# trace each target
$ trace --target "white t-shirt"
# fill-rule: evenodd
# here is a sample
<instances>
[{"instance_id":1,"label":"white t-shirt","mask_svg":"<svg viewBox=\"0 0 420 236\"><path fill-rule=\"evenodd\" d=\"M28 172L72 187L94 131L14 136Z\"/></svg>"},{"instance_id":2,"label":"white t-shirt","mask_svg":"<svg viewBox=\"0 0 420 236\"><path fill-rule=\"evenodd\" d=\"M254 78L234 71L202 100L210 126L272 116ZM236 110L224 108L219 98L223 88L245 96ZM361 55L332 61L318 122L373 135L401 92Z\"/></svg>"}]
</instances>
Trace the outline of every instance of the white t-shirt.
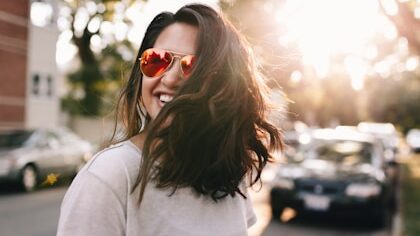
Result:
<instances>
[{"instance_id":1,"label":"white t-shirt","mask_svg":"<svg viewBox=\"0 0 420 236\"><path fill-rule=\"evenodd\" d=\"M79 173L70 186L62 202L57 236L81 236L85 235L94 236L113 236L124 235L129 236L186 235L247 235L247 228L256 223L256 217L252 208L250 197L246 199L239 195L233 197L229 196L215 203L210 197L196 194L191 188L180 188L173 195L169 196L172 191L155 188L153 184L148 184L140 208L137 206L139 192L138 188L131 194L131 190L137 177L142 153L131 141L125 141L110 147L96 154Z\"/></svg>"}]
</instances>

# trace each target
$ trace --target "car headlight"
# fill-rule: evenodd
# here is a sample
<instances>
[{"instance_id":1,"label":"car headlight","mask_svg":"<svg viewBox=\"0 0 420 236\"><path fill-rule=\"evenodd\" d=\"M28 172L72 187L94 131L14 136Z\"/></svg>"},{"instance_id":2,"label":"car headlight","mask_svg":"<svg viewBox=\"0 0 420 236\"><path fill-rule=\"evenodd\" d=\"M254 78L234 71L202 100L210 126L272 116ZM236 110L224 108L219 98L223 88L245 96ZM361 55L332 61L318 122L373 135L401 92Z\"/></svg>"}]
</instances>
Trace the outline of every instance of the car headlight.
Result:
<instances>
[{"instance_id":1,"label":"car headlight","mask_svg":"<svg viewBox=\"0 0 420 236\"><path fill-rule=\"evenodd\" d=\"M272 183L272 187L274 187L284 189L290 190L294 188L294 184L293 180L284 178L280 178L278 177L274 179Z\"/></svg>"},{"instance_id":2,"label":"car headlight","mask_svg":"<svg viewBox=\"0 0 420 236\"><path fill-rule=\"evenodd\" d=\"M351 196L358 197L367 198L373 196L379 195L381 191L381 187L379 185L375 184L351 184L347 187L345 192L347 196Z\"/></svg>"}]
</instances>

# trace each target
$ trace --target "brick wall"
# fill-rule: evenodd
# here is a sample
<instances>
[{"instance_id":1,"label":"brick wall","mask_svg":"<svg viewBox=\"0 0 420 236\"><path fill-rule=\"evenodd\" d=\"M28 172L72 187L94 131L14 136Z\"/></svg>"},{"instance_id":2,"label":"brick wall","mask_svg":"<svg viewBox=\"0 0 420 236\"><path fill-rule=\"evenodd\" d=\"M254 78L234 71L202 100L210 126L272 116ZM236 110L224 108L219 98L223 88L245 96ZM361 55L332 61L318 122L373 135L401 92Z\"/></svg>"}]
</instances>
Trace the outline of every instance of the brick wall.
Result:
<instances>
[{"instance_id":1,"label":"brick wall","mask_svg":"<svg viewBox=\"0 0 420 236\"><path fill-rule=\"evenodd\" d=\"M28 38L29 0L1 0L0 3L0 129L4 129L16 127L24 127L25 118L26 75L27 73Z\"/></svg>"}]
</instances>

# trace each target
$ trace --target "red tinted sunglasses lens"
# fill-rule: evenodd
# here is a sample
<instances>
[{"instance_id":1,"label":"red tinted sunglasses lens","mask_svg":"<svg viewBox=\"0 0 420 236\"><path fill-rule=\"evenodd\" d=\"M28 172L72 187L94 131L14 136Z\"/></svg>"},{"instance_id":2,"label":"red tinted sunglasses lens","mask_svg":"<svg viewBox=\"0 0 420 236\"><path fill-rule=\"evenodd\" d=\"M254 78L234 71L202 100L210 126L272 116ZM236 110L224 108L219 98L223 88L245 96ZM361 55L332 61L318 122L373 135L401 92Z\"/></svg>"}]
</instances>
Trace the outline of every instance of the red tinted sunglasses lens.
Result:
<instances>
[{"instance_id":1,"label":"red tinted sunglasses lens","mask_svg":"<svg viewBox=\"0 0 420 236\"><path fill-rule=\"evenodd\" d=\"M184 76L186 77L190 76L191 73L196 60L195 56L191 55L183 56L180 62L181 64L181 68Z\"/></svg>"},{"instance_id":2,"label":"red tinted sunglasses lens","mask_svg":"<svg viewBox=\"0 0 420 236\"><path fill-rule=\"evenodd\" d=\"M155 77L163 74L171 63L173 58L171 54L168 52L164 50L154 49L148 49L144 51L142 55L140 64L140 68L143 74L149 77Z\"/></svg>"}]
</instances>

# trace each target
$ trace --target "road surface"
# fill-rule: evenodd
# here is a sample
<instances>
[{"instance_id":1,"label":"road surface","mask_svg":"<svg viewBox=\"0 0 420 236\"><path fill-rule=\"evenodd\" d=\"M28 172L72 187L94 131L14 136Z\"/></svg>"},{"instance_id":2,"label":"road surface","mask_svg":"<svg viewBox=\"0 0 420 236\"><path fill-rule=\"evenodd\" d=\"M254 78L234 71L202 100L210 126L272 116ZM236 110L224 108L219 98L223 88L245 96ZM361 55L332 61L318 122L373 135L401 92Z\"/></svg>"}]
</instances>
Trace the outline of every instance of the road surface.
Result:
<instances>
[{"instance_id":1,"label":"road surface","mask_svg":"<svg viewBox=\"0 0 420 236\"><path fill-rule=\"evenodd\" d=\"M391 218L388 226L382 228L374 227L367 225L362 222L353 221L348 219L333 219L326 217L307 217L309 216L301 217L295 214L295 213L292 209L288 209L289 217L283 218L287 221L275 220L271 220L271 209L269 203L269 190L267 187L263 187L260 191L256 192L250 191L254 205L254 209L257 215L258 221L249 231L249 236L276 236L281 235L292 236L336 236L338 235L343 236L347 235L356 236L387 236L391 235Z\"/></svg>"},{"instance_id":2,"label":"road surface","mask_svg":"<svg viewBox=\"0 0 420 236\"><path fill-rule=\"evenodd\" d=\"M16 191L0 190L0 235L5 236L54 236L56 232L60 204L67 188L67 185L50 188L45 188L32 193L21 193ZM268 203L268 189L264 188L259 193L252 193L253 204L258 217L258 222L250 229L249 234L252 236L264 236L291 235L295 236L306 235L314 236L319 235L325 236L332 235L361 235L384 236L390 235L390 227L377 229L344 221L327 219L308 219L295 217L286 223L280 223L277 221L272 221L270 207Z\"/></svg>"},{"instance_id":3,"label":"road surface","mask_svg":"<svg viewBox=\"0 0 420 236\"><path fill-rule=\"evenodd\" d=\"M57 222L59 215L59 208L67 187L62 185L61 187L49 188L30 193L20 193L16 191L5 191L3 188L0 192L0 235L5 236L51 236L56 235Z\"/></svg>"}]
</instances>

